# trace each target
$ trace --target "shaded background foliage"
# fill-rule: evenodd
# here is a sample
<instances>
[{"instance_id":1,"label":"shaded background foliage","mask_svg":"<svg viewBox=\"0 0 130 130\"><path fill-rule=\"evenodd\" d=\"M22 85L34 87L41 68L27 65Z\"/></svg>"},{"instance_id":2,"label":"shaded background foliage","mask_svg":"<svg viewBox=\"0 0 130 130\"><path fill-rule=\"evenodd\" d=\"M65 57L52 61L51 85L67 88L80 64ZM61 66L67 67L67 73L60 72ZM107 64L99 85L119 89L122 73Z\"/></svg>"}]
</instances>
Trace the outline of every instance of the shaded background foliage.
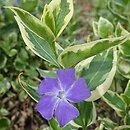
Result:
<instances>
[{"instance_id":1,"label":"shaded background foliage","mask_svg":"<svg viewBox=\"0 0 130 130\"><path fill-rule=\"evenodd\" d=\"M37 84L43 76L40 69L49 69L50 65L38 57L28 49L25 45L22 39L17 25L13 17L13 13L8 10L4 10L3 6L7 5L11 5L18 6L28 11L36 17L40 18L42 14L44 4L49 2L51 0L40 0L42 1L34 0L20 0L16 1L10 0L1 0L0 3L0 102L0 130L12 129L21 130L27 130L41 128L47 128L46 122L34 110L35 106L34 102L30 99L21 87L18 82L18 77L19 73L24 72L24 77L26 77L26 81L31 84L37 88ZM93 1L85 0L77 1L75 3L75 10L74 15L71 21L62 35L58 40L62 47L64 48L71 45L80 44L87 41L91 41L96 39L100 39L100 36L96 36L93 32L93 28L92 21L98 21L99 17L101 16L108 19L110 21L115 25L119 22L123 25L123 27L130 31L130 16L129 12L130 2L129 0L104 0L104 2L101 0L91 0ZM118 59L118 67L117 72L112 84L111 89L117 93L121 93L125 90L127 83L130 78L130 56L128 48L120 48L120 59ZM104 124L104 130L109 126L111 121L109 123L108 118L109 118L115 122L117 122L117 126L123 124L123 120L121 116L119 116L102 100L98 100L96 103L98 117L100 117L97 122L88 128L88 129L92 130L98 126L102 128ZM130 118L128 114L125 118ZM113 113L113 116L110 116L110 113ZM99 126L99 122L101 125Z\"/></svg>"}]
</instances>

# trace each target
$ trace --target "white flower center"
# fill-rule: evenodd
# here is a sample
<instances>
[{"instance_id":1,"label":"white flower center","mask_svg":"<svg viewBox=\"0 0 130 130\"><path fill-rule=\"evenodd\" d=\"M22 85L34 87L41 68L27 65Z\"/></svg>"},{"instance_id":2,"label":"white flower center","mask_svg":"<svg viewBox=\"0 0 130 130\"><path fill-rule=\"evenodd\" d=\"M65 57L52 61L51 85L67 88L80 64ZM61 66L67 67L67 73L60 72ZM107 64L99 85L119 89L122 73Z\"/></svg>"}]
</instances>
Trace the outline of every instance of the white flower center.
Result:
<instances>
[{"instance_id":1,"label":"white flower center","mask_svg":"<svg viewBox=\"0 0 130 130\"><path fill-rule=\"evenodd\" d=\"M59 97L61 99L65 99L66 95L64 91L59 91L58 95L56 96Z\"/></svg>"}]
</instances>

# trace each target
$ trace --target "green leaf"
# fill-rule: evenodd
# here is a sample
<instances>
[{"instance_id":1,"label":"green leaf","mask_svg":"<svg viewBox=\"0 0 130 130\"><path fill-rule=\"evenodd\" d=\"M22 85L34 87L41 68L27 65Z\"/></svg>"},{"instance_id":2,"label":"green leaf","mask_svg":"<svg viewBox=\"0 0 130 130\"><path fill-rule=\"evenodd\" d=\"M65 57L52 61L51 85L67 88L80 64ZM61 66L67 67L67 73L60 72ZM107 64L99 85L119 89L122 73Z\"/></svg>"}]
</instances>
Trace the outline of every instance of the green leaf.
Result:
<instances>
[{"instance_id":1,"label":"green leaf","mask_svg":"<svg viewBox=\"0 0 130 130\"><path fill-rule=\"evenodd\" d=\"M56 60L56 56L55 56L53 48L54 46L54 40L55 38L52 32L48 27L48 26L44 24L39 20L27 12L21 9L14 7L7 7L10 9L14 12L16 16L15 17L16 20L20 29L23 39L27 46L37 55L43 59L51 63L56 66L58 66L58 64Z\"/></svg>"},{"instance_id":2,"label":"green leaf","mask_svg":"<svg viewBox=\"0 0 130 130\"><path fill-rule=\"evenodd\" d=\"M28 95L27 94L24 90L20 91L19 96L19 98L20 102L24 102L25 100L26 98L27 100Z\"/></svg>"},{"instance_id":3,"label":"green leaf","mask_svg":"<svg viewBox=\"0 0 130 130\"><path fill-rule=\"evenodd\" d=\"M0 111L0 116L5 116L9 115L9 111L3 108L1 108Z\"/></svg>"},{"instance_id":4,"label":"green leaf","mask_svg":"<svg viewBox=\"0 0 130 130\"><path fill-rule=\"evenodd\" d=\"M25 82L21 81L21 84L23 88L26 92L34 101L38 102L40 99L40 95L36 92L37 91L32 88L35 88L31 86Z\"/></svg>"},{"instance_id":5,"label":"green leaf","mask_svg":"<svg viewBox=\"0 0 130 130\"><path fill-rule=\"evenodd\" d=\"M75 127L70 124L66 125L64 128L63 126L63 130L77 130L79 129Z\"/></svg>"},{"instance_id":6,"label":"green leaf","mask_svg":"<svg viewBox=\"0 0 130 130\"><path fill-rule=\"evenodd\" d=\"M23 63L20 61L19 61L16 59L14 63L14 66L17 71L23 71L26 67L26 63L25 65L23 61Z\"/></svg>"},{"instance_id":7,"label":"green leaf","mask_svg":"<svg viewBox=\"0 0 130 130\"><path fill-rule=\"evenodd\" d=\"M23 58L22 56L24 55L21 55L21 58L19 54L21 54L21 51L20 51L17 56L16 59L15 59L13 64L14 64L15 69L19 71L23 71L26 67L28 65L26 57Z\"/></svg>"},{"instance_id":8,"label":"green leaf","mask_svg":"<svg viewBox=\"0 0 130 130\"><path fill-rule=\"evenodd\" d=\"M129 58L128 58L121 56L120 56L118 60L118 63L117 68L118 72L126 78L130 79L130 62Z\"/></svg>"},{"instance_id":9,"label":"green leaf","mask_svg":"<svg viewBox=\"0 0 130 130\"><path fill-rule=\"evenodd\" d=\"M127 113L124 119L124 124L126 125L130 125L130 114L128 113ZM130 129L125 129L128 130Z\"/></svg>"},{"instance_id":10,"label":"green leaf","mask_svg":"<svg viewBox=\"0 0 130 130\"><path fill-rule=\"evenodd\" d=\"M82 101L84 102L81 102L75 105L76 106L80 113L80 114L77 118L70 122L71 124L72 125L76 127L88 128L86 127L88 126L94 122L96 118L96 111L95 106L93 102L88 102Z\"/></svg>"},{"instance_id":11,"label":"green leaf","mask_svg":"<svg viewBox=\"0 0 130 130\"><path fill-rule=\"evenodd\" d=\"M77 77L83 77L85 79L88 86L91 91L92 95L90 98L86 99L86 101L94 101L98 99L102 96L104 95L111 85L112 81L116 71L117 57L117 53L115 49L110 49L106 51L105 51L102 53L95 56L89 58L81 62L75 67L77 71Z\"/></svg>"},{"instance_id":12,"label":"green leaf","mask_svg":"<svg viewBox=\"0 0 130 130\"><path fill-rule=\"evenodd\" d=\"M36 88L30 85L24 81L20 79L20 74L18 78L19 80L19 82L21 86L25 91L34 101L38 102L40 100L40 96L36 91L34 88Z\"/></svg>"},{"instance_id":13,"label":"green leaf","mask_svg":"<svg viewBox=\"0 0 130 130\"><path fill-rule=\"evenodd\" d=\"M126 104L125 103L119 95L115 92L108 90L104 96L103 95L103 100L116 111L119 112L125 112L126 110Z\"/></svg>"},{"instance_id":14,"label":"green leaf","mask_svg":"<svg viewBox=\"0 0 130 130\"><path fill-rule=\"evenodd\" d=\"M18 93L20 92L22 88L20 86L17 79L13 81L11 81L11 85L13 90L14 91Z\"/></svg>"},{"instance_id":15,"label":"green leaf","mask_svg":"<svg viewBox=\"0 0 130 130\"><path fill-rule=\"evenodd\" d=\"M49 127L50 125L51 130L76 130L78 129L70 124L65 125L64 127L60 127L56 119L53 117L52 119L48 121L49 123Z\"/></svg>"},{"instance_id":16,"label":"green leaf","mask_svg":"<svg viewBox=\"0 0 130 130\"><path fill-rule=\"evenodd\" d=\"M2 74L0 74L0 80L1 82L4 78Z\"/></svg>"},{"instance_id":17,"label":"green leaf","mask_svg":"<svg viewBox=\"0 0 130 130\"><path fill-rule=\"evenodd\" d=\"M114 38L104 39L103 39L87 43L78 45L75 45L67 48L59 55L58 60L59 63L66 68L72 67L78 63L83 60L85 60L85 59L100 53L107 49L108 49L119 44L121 44L125 42L126 41L126 37L124 36L120 37Z\"/></svg>"},{"instance_id":18,"label":"green leaf","mask_svg":"<svg viewBox=\"0 0 130 130\"><path fill-rule=\"evenodd\" d=\"M113 0L112 2L116 5L118 5L124 7L126 4L125 0Z\"/></svg>"},{"instance_id":19,"label":"green leaf","mask_svg":"<svg viewBox=\"0 0 130 130\"><path fill-rule=\"evenodd\" d=\"M1 82L0 80L0 97L4 95L10 88L11 86L9 82L5 77Z\"/></svg>"},{"instance_id":20,"label":"green leaf","mask_svg":"<svg viewBox=\"0 0 130 130\"><path fill-rule=\"evenodd\" d=\"M11 49L9 53L9 56L12 57L16 55L18 51L15 49Z\"/></svg>"},{"instance_id":21,"label":"green leaf","mask_svg":"<svg viewBox=\"0 0 130 130\"><path fill-rule=\"evenodd\" d=\"M37 55L43 59L53 64L54 65L58 66L58 63L56 62L56 58L51 48L51 47L48 42L44 39L40 37L30 30L23 24L19 21L21 20L17 18L19 17L15 17L21 31L22 35L23 38L28 47Z\"/></svg>"},{"instance_id":22,"label":"green leaf","mask_svg":"<svg viewBox=\"0 0 130 130\"><path fill-rule=\"evenodd\" d=\"M124 101L127 105L128 106L130 106L130 97L126 96L125 94L121 94L121 96Z\"/></svg>"},{"instance_id":23,"label":"green leaf","mask_svg":"<svg viewBox=\"0 0 130 130\"><path fill-rule=\"evenodd\" d=\"M4 117L0 119L0 128L1 130L5 130L9 129L10 124L10 120L8 118Z\"/></svg>"},{"instance_id":24,"label":"green leaf","mask_svg":"<svg viewBox=\"0 0 130 130\"><path fill-rule=\"evenodd\" d=\"M29 67L24 70L27 74L28 75L31 77L38 77L38 73L34 67L31 66Z\"/></svg>"},{"instance_id":25,"label":"green leaf","mask_svg":"<svg viewBox=\"0 0 130 130\"><path fill-rule=\"evenodd\" d=\"M27 61L29 58L29 56L26 49L22 48L21 48L18 54L18 56L21 60L23 63L23 61Z\"/></svg>"},{"instance_id":26,"label":"green leaf","mask_svg":"<svg viewBox=\"0 0 130 130\"><path fill-rule=\"evenodd\" d=\"M125 23L129 22L127 17L126 17L122 15L118 12L115 11L112 6L112 1L108 1L108 5L107 5L109 10L113 15L115 17L120 20L125 22Z\"/></svg>"},{"instance_id":27,"label":"green leaf","mask_svg":"<svg viewBox=\"0 0 130 130\"><path fill-rule=\"evenodd\" d=\"M98 36L98 22L96 22L94 21L92 25L95 36Z\"/></svg>"},{"instance_id":28,"label":"green leaf","mask_svg":"<svg viewBox=\"0 0 130 130\"><path fill-rule=\"evenodd\" d=\"M24 9L30 12L34 11L38 4L39 0L20 0L19 2L19 6L23 9Z\"/></svg>"},{"instance_id":29,"label":"green leaf","mask_svg":"<svg viewBox=\"0 0 130 130\"><path fill-rule=\"evenodd\" d=\"M120 46L119 47L120 50L123 55L130 57L130 40L127 40L125 43Z\"/></svg>"},{"instance_id":30,"label":"green leaf","mask_svg":"<svg viewBox=\"0 0 130 130\"><path fill-rule=\"evenodd\" d=\"M15 60L13 64L14 64L16 70L20 71L24 71L26 67L27 65L28 67L28 62L27 61L29 58L29 56L27 52L24 48L23 48L22 47L17 55Z\"/></svg>"},{"instance_id":31,"label":"green leaf","mask_svg":"<svg viewBox=\"0 0 130 130\"><path fill-rule=\"evenodd\" d=\"M125 56L130 57L130 50L129 52L130 48L130 37L126 42L120 45L119 44L119 49L121 53ZM120 23L118 23L116 27L116 31L115 32L117 36L123 36L129 34L129 32L122 27Z\"/></svg>"},{"instance_id":32,"label":"green leaf","mask_svg":"<svg viewBox=\"0 0 130 130\"><path fill-rule=\"evenodd\" d=\"M39 69L37 69L41 77L45 78L48 77L52 78L56 78L56 72L52 70L52 71L47 70L43 70L38 68Z\"/></svg>"},{"instance_id":33,"label":"green leaf","mask_svg":"<svg viewBox=\"0 0 130 130\"><path fill-rule=\"evenodd\" d=\"M101 16L98 22L98 36L102 38L106 38L112 35L114 30L114 28L111 22L110 22L106 19L102 17Z\"/></svg>"},{"instance_id":34,"label":"green leaf","mask_svg":"<svg viewBox=\"0 0 130 130\"><path fill-rule=\"evenodd\" d=\"M59 36L68 24L71 19L73 15L73 0L53 0L49 3L51 4L45 6L42 18L42 21L48 25L53 32L58 39Z\"/></svg>"},{"instance_id":35,"label":"green leaf","mask_svg":"<svg viewBox=\"0 0 130 130\"><path fill-rule=\"evenodd\" d=\"M43 23L44 23L51 29L54 34L55 34L55 29L56 29L55 25L55 21L54 16L52 10L49 5L46 4L44 7L43 15L41 19Z\"/></svg>"},{"instance_id":36,"label":"green leaf","mask_svg":"<svg viewBox=\"0 0 130 130\"><path fill-rule=\"evenodd\" d=\"M62 129L59 125L55 118L53 117L52 119L48 121L50 126L52 130L62 130Z\"/></svg>"},{"instance_id":37,"label":"green leaf","mask_svg":"<svg viewBox=\"0 0 130 130\"><path fill-rule=\"evenodd\" d=\"M64 50L56 41L55 43L56 47L55 45L56 49L57 55L61 55L59 54Z\"/></svg>"},{"instance_id":38,"label":"green leaf","mask_svg":"<svg viewBox=\"0 0 130 130\"><path fill-rule=\"evenodd\" d=\"M130 98L130 80L129 80L125 90L124 93L124 94Z\"/></svg>"},{"instance_id":39,"label":"green leaf","mask_svg":"<svg viewBox=\"0 0 130 130\"><path fill-rule=\"evenodd\" d=\"M123 36L127 34L129 34L129 32L123 28L123 26L119 23L118 23L115 29L115 35L118 37Z\"/></svg>"},{"instance_id":40,"label":"green leaf","mask_svg":"<svg viewBox=\"0 0 130 130\"><path fill-rule=\"evenodd\" d=\"M54 34L52 32L49 27L45 24L44 24L38 19L26 11L22 9L15 7L6 7L4 8L8 8L12 10L15 14L17 19L19 19L19 22L23 22L21 23L23 24L31 31L35 33L40 37L41 37L45 40L51 44L52 44L55 38Z\"/></svg>"},{"instance_id":41,"label":"green leaf","mask_svg":"<svg viewBox=\"0 0 130 130\"><path fill-rule=\"evenodd\" d=\"M16 96L16 93L12 92L13 91L8 91L7 94L8 97L11 98Z\"/></svg>"},{"instance_id":42,"label":"green leaf","mask_svg":"<svg viewBox=\"0 0 130 130\"><path fill-rule=\"evenodd\" d=\"M7 58L6 55L2 54L1 53L0 60L0 69L4 68L7 62Z\"/></svg>"},{"instance_id":43,"label":"green leaf","mask_svg":"<svg viewBox=\"0 0 130 130\"><path fill-rule=\"evenodd\" d=\"M119 125L108 118L104 118L99 120L101 120L101 122L106 129L113 129Z\"/></svg>"}]
</instances>

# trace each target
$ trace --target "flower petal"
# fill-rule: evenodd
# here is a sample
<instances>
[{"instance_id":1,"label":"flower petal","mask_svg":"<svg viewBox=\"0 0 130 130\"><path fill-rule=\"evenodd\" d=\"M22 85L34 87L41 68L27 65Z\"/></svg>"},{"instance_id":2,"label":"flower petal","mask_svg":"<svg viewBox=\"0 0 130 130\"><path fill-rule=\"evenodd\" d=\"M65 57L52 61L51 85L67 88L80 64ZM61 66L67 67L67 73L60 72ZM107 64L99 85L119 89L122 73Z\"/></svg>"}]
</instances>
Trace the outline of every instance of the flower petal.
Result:
<instances>
[{"instance_id":1,"label":"flower petal","mask_svg":"<svg viewBox=\"0 0 130 130\"><path fill-rule=\"evenodd\" d=\"M50 78L45 78L40 84L37 91L39 94L51 93L49 92L54 93L52 94L59 92L57 91L61 89L60 88L56 79Z\"/></svg>"},{"instance_id":2,"label":"flower petal","mask_svg":"<svg viewBox=\"0 0 130 130\"><path fill-rule=\"evenodd\" d=\"M18 1L19 0L14 0L13 3L14 6L19 6Z\"/></svg>"},{"instance_id":3,"label":"flower petal","mask_svg":"<svg viewBox=\"0 0 130 130\"><path fill-rule=\"evenodd\" d=\"M54 113L54 110L58 101L58 98L55 96L42 96L40 100L36 106L36 110L40 113L42 117L48 120L51 119Z\"/></svg>"},{"instance_id":4,"label":"flower petal","mask_svg":"<svg viewBox=\"0 0 130 130\"><path fill-rule=\"evenodd\" d=\"M90 90L89 90L85 80L83 78L79 78L68 92L66 96L66 99L72 102L77 103L85 99L90 97L91 95L91 94Z\"/></svg>"},{"instance_id":5,"label":"flower petal","mask_svg":"<svg viewBox=\"0 0 130 130\"><path fill-rule=\"evenodd\" d=\"M66 101L62 100L61 99L58 103L57 108L56 106L55 114L56 118L60 125L60 126L64 126L65 125L69 122L75 118L79 115L79 111L76 109L78 108L76 108Z\"/></svg>"},{"instance_id":6,"label":"flower petal","mask_svg":"<svg viewBox=\"0 0 130 130\"><path fill-rule=\"evenodd\" d=\"M69 88L73 83L75 80L75 69L61 69L63 70L58 70L56 74L59 81L60 81L61 85L61 87L64 88L62 89L66 91L68 88L69 90Z\"/></svg>"}]
</instances>

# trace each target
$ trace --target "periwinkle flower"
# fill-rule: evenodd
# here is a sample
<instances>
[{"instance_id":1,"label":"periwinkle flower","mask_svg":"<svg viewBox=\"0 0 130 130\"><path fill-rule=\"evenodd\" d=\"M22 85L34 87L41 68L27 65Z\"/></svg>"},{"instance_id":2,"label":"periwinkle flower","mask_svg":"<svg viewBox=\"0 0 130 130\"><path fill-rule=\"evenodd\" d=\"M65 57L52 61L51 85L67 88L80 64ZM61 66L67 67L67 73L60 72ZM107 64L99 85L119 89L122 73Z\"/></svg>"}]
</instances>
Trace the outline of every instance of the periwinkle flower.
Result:
<instances>
[{"instance_id":1,"label":"periwinkle flower","mask_svg":"<svg viewBox=\"0 0 130 130\"><path fill-rule=\"evenodd\" d=\"M0 8L0 14L3 14L3 12Z\"/></svg>"},{"instance_id":2,"label":"periwinkle flower","mask_svg":"<svg viewBox=\"0 0 130 130\"><path fill-rule=\"evenodd\" d=\"M56 118L60 125L61 126L63 126L75 118L79 115L79 112L77 108L70 104L70 102L75 103L77 103L91 96L91 94L88 88L84 79L83 78L75 79L75 69L60 69L62 70L58 70L56 74L57 75L57 79L51 78L45 78L40 84L38 89L38 93L42 96L40 100L36 106L36 110L42 115L42 117L48 120L50 120L51 119L54 114Z\"/></svg>"},{"instance_id":3,"label":"periwinkle flower","mask_svg":"<svg viewBox=\"0 0 130 130\"><path fill-rule=\"evenodd\" d=\"M13 2L13 6L19 6L18 1L19 0L14 0Z\"/></svg>"}]
</instances>

